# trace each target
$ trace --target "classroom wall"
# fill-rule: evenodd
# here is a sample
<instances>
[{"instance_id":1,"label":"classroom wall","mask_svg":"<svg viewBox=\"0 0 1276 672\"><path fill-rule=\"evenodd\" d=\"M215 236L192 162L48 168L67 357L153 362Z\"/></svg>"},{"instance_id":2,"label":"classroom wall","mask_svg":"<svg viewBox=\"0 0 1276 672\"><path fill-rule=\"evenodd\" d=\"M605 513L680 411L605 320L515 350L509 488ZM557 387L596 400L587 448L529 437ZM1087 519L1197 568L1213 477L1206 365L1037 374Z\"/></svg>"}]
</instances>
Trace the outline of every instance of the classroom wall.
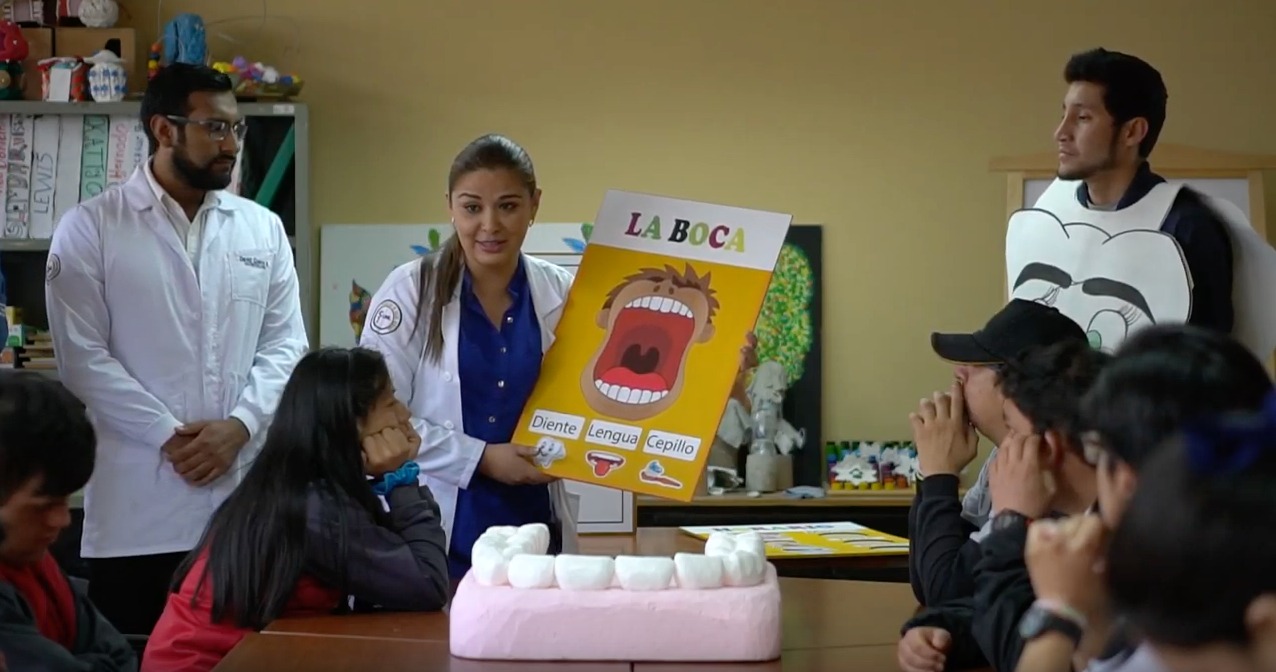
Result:
<instances>
[{"instance_id":1,"label":"classroom wall","mask_svg":"<svg viewBox=\"0 0 1276 672\"><path fill-rule=\"evenodd\" d=\"M986 170L990 157L1049 150L1063 92L1060 72L1069 53L1098 45L1134 52L1160 67L1170 90L1170 117L1162 139L1215 149L1276 154L1276 88L1269 84L1276 57L1276 3L1269 0L1147 0L1047 2L1039 0L909 0L421 0L355 3L344 0L163 0L161 19L189 10L211 22L240 15L246 19L209 26L211 47L220 58L244 51L303 75L313 120L314 224L446 221L443 194L450 158L470 139L489 130L507 133L530 149L545 191L541 221L592 220L605 189L620 188L794 213L796 222L825 225L825 438L907 438L907 414L922 395L947 385L951 373L928 350L931 329L974 329L1003 302L1004 178ZM147 45L155 32L157 0L124 0ZM287 21L259 22L262 6ZM215 35L223 31L242 41L238 46Z\"/></svg>"}]
</instances>

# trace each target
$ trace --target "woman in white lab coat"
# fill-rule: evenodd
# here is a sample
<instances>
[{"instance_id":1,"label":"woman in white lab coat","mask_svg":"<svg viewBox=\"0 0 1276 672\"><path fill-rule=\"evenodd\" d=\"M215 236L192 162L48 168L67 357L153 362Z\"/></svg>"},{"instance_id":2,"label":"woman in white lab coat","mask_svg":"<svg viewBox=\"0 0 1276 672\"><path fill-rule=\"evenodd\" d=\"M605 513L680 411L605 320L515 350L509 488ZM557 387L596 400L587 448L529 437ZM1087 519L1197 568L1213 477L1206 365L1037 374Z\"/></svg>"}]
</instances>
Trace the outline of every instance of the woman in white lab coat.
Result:
<instances>
[{"instance_id":1,"label":"woman in white lab coat","mask_svg":"<svg viewBox=\"0 0 1276 672\"><path fill-rule=\"evenodd\" d=\"M449 567L456 580L468 570L472 544L488 526L545 523L551 528L551 552L575 551L575 512L562 483L545 475L530 462L533 449L509 442L539 373L542 356L549 346L573 277L566 269L520 253L523 240L536 215L541 194L530 158L520 146L500 135L486 135L474 141L457 156L450 171L447 197L455 233L439 251L394 269L373 298L359 344L384 353L399 397L408 406L423 443L418 459L423 480L436 495L449 541Z\"/></svg>"},{"instance_id":2,"label":"woman in white lab coat","mask_svg":"<svg viewBox=\"0 0 1276 672\"><path fill-rule=\"evenodd\" d=\"M488 526L545 523L551 531L550 553L576 552L576 496L569 496L562 482L545 475L531 463L533 448L510 443L514 430L538 377L544 352L550 347L573 277L565 268L520 253L524 238L536 215L541 197L531 159L519 145L501 135L485 135L470 143L455 159L450 170L447 199L455 234L438 251L394 269L373 298L359 344L384 353L399 398L408 406L423 443L417 460L423 481L436 495L449 544L449 569L454 581L469 570L472 544ZM752 346L746 346L744 362L752 359Z\"/></svg>"}]
</instances>

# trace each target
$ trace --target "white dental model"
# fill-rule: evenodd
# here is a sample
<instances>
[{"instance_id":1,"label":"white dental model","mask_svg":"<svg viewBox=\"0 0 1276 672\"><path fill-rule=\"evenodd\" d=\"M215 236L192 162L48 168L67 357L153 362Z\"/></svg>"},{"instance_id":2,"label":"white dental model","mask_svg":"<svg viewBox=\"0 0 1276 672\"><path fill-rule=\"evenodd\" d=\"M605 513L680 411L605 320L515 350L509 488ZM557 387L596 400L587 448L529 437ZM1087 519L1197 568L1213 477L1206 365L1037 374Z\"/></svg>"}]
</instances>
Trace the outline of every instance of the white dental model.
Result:
<instances>
[{"instance_id":1,"label":"white dental model","mask_svg":"<svg viewBox=\"0 0 1276 672\"><path fill-rule=\"evenodd\" d=\"M482 586L508 586L520 589L602 590L617 588L624 590L647 591L670 589L713 589L725 587L747 587L761 584L766 575L765 545L756 532L739 533L715 532L706 541L704 554L678 553L672 558L657 556L634 556L546 555L549 539L547 526L540 524L518 527L493 527L484 532L475 543L472 550L472 570L475 580Z\"/></svg>"},{"instance_id":2,"label":"white dental model","mask_svg":"<svg viewBox=\"0 0 1276 672\"><path fill-rule=\"evenodd\" d=\"M563 555L547 556L549 536L545 525L489 528L472 546L472 570L462 579L449 609L451 654L460 658L516 660L716 661L761 661L778 659L780 649L780 593L775 568L765 560L765 545L756 532L711 534L702 553L678 553L672 557Z\"/></svg>"}]
</instances>

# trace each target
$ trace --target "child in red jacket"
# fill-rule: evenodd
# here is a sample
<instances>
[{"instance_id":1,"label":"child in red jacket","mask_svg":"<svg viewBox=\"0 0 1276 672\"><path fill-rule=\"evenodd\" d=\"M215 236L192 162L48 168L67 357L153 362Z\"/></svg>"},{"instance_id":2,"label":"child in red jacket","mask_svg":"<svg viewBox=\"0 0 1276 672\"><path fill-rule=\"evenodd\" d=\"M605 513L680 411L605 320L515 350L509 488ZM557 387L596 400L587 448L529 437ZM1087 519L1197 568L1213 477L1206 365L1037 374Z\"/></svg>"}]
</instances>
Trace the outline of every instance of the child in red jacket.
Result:
<instances>
[{"instance_id":1,"label":"child in red jacket","mask_svg":"<svg viewBox=\"0 0 1276 672\"><path fill-rule=\"evenodd\" d=\"M178 569L167 605L148 643L141 668L148 672L194 672L211 669L250 631L259 631L278 617L344 612L351 596L358 603L401 612L441 610L449 596L445 538L437 505L427 487L418 485L415 457L420 445L406 408L396 400L384 361L374 350L329 348L312 352L300 361L283 392L263 447L238 489L219 507L198 545Z\"/></svg>"}]
</instances>

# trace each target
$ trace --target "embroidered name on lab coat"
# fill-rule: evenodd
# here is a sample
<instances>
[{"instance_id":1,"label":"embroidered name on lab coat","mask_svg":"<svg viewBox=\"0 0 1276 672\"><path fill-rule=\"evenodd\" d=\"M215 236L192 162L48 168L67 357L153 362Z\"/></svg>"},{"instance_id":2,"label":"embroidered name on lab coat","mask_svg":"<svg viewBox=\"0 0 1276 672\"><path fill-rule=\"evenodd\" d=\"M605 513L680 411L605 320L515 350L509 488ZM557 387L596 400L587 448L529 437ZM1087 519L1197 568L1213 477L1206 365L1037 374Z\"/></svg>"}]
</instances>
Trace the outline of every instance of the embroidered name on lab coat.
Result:
<instances>
[{"instance_id":1,"label":"embroidered name on lab coat","mask_svg":"<svg viewBox=\"0 0 1276 672\"><path fill-rule=\"evenodd\" d=\"M239 255L238 258L240 262L250 267L262 270L267 270L269 267L268 263L264 260L253 257L243 255Z\"/></svg>"}]
</instances>

